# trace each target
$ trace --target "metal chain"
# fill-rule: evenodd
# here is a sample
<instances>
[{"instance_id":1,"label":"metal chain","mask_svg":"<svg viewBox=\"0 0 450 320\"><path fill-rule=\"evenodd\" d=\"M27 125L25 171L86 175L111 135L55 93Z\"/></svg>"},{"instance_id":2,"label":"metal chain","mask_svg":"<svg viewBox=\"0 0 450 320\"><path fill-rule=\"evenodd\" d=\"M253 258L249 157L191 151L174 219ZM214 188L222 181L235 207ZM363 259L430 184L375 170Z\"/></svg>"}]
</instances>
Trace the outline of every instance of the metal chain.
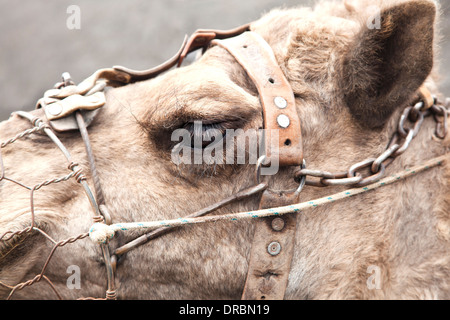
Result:
<instances>
[{"instance_id":1,"label":"metal chain","mask_svg":"<svg viewBox=\"0 0 450 320\"><path fill-rule=\"evenodd\" d=\"M419 132L425 117L433 115L436 124L436 128L434 136L438 139L444 139L448 132L448 126L447 122L450 103L450 98L446 99L445 103L441 103L434 97L434 104L429 108L424 108L424 103L421 101L412 106L406 107L401 116L397 127L397 131L394 133L388 146L384 152L378 156L366 159L350 166L347 170L340 172L333 172L303 168L297 170L294 175L295 182L299 182L306 178L306 185L318 187L335 186L344 186L363 187L373 183L381 179L385 174L386 169L393 161L397 157L404 153L408 148L412 140L416 137ZM369 173L363 174L361 170L367 168ZM312 180L310 177L317 178Z\"/></svg>"}]
</instances>

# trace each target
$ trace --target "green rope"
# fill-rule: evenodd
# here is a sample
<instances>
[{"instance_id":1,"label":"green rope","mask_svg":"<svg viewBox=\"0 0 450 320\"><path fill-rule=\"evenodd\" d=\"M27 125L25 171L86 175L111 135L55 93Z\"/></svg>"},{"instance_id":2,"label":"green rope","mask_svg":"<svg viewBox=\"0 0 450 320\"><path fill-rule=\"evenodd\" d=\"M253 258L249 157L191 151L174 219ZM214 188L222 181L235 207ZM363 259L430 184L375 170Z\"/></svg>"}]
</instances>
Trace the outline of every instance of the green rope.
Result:
<instances>
[{"instance_id":1,"label":"green rope","mask_svg":"<svg viewBox=\"0 0 450 320\"><path fill-rule=\"evenodd\" d=\"M164 227L172 228L189 224L193 224L206 223L220 221L235 221L266 217L291 213L298 212L306 209L313 208L344 199L397 182L406 178L442 164L447 157L448 154L432 159L423 164L405 170L397 174L386 177L370 185L350 189L331 195L317 199L296 204L281 207L229 214L221 215L192 218L183 218L145 222L119 223L108 225L101 223L95 223L90 229L89 234L92 240L99 243L104 243L113 237L116 231L123 231L149 229L154 229Z\"/></svg>"}]
</instances>

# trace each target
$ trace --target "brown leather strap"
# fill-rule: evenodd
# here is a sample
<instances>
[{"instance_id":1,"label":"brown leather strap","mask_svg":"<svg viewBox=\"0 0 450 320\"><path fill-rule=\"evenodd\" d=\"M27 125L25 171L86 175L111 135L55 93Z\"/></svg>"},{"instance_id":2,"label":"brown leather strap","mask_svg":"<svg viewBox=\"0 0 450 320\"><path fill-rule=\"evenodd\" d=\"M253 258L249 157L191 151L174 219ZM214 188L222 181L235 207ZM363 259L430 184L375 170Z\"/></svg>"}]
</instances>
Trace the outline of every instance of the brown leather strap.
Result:
<instances>
[{"instance_id":1,"label":"brown leather strap","mask_svg":"<svg viewBox=\"0 0 450 320\"><path fill-rule=\"evenodd\" d=\"M285 292L287 285L294 249L295 236L297 224L296 215L284 215L260 219L257 223L252 246L248 272L242 299L247 300L280 300L284 298ZM266 190L262 196L260 204L260 209L282 206L298 202L298 192L277 192Z\"/></svg>"},{"instance_id":2,"label":"brown leather strap","mask_svg":"<svg viewBox=\"0 0 450 320\"><path fill-rule=\"evenodd\" d=\"M88 126L96 114L95 110L103 106L105 102L104 95L102 91L105 85L116 87L153 78L176 65L180 65L187 54L202 47L205 48L209 45L212 39L223 39L235 36L249 30L250 23L230 30L207 30L199 29L188 39L186 36L181 47L174 56L158 66L145 70L134 70L120 66L116 66L109 68L100 69L76 86L71 80L63 86L58 86L46 92L43 98L38 101L36 108L44 108L47 117L53 129L59 132L63 132L78 129L73 113L77 110L82 110L84 119ZM104 85L101 89L97 90L98 85Z\"/></svg>"},{"instance_id":3,"label":"brown leather strap","mask_svg":"<svg viewBox=\"0 0 450 320\"><path fill-rule=\"evenodd\" d=\"M213 40L211 44L219 45L228 51L246 71L257 87L263 111L265 133L265 154L267 160L278 158L278 162L280 166L288 166L301 165L303 160L302 140L301 133L300 120L296 110L294 94L290 85L279 66L272 50L265 40L255 32L246 32L238 36L224 40ZM278 134L278 140L272 136L273 130L277 130Z\"/></svg>"},{"instance_id":4,"label":"brown leather strap","mask_svg":"<svg viewBox=\"0 0 450 320\"><path fill-rule=\"evenodd\" d=\"M194 33L189 39L186 46L181 54L179 59L178 66L180 66L187 54L200 48L207 48L207 47L213 39L225 39L237 36L250 29L250 23L228 30L202 29L197 29Z\"/></svg>"},{"instance_id":5,"label":"brown leather strap","mask_svg":"<svg viewBox=\"0 0 450 320\"><path fill-rule=\"evenodd\" d=\"M201 48L207 48L207 47L213 39L224 39L233 37L249 30L250 23L228 30L200 29L196 30L189 38L185 37L181 47L177 53L174 56L158 66L150 69L140 71L131 69L121 66L113 66L114 70L125 73L131 77L129 82L133 82L145 80L155 77L176 65L181 66L184 59L189 53Z\"/></svg>"},{"instance_id":6,"label":"brown leather strap","mask_svg":"<svg viewBox=\"0 0 450 320\"><path fill-rule=\"evenodd\" d=\"M279 66L272 50L265 40L255 32L245 32L238 36L224 40L213 40L210 44L220 46L228 51L244 69L257 87L263 111L264 128L266 129L264 138L266 159L270 160L277 159L280 166L302 166L303 160L302 139L300 121L296 108L294 95L291 87ZM293 253L296 228L296 217L292 215L286 215L273 218L263 219L257 222L251 250L248 272L242 299L250 300L277 299L283 299L287 285ZM260 209L288 205L298 201L298 192L274 192L266 189L261 198ZM273 132L278 132L278 137Z\"/></svg>"},{"instance_id":7,"label":"brown leather strap","mask_svg":"<svg viewBox=\"0 0 450 320\"><path fill-rule=\"evenodd\" d=\"M434 104L434 99L431 93L425 85L422 85L418 90L418 94L419 98L423 103L422 111L426 110L432 107L435 103Z\"/></svg>"},{"instance_id":8,"label":"brown leather strap","mask_svg":"<svg viewBox=\"0 0 450 320\"><path fill-rule=\"evenodd\" d=\"M153 78L157 76L163 72L168 70L174 66L180 61L180 57L186 47L188 42L188 39L186 35L182 44L182 45L176 54L172 57L163 63L155 67L145 70L135 70L121 66L115 66L112 68L118 72L122 72L130 76L130 81L131 83L135 82L149 79Z\"/></svg>"}]
</instances>

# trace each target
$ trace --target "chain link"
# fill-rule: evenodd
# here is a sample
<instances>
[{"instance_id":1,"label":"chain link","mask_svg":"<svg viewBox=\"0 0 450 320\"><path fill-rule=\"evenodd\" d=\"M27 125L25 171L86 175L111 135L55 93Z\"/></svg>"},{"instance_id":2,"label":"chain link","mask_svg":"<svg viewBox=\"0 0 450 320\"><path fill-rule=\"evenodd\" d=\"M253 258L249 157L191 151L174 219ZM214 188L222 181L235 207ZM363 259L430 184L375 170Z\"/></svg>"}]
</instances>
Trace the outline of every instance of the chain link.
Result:
<instances>
[{"instance_id":1,"label":"chain link","mask_svg":"<svg viewBox=\"0 0 450 320\"><path fill-rule=\"evenodd\" d=\"M397 126L397 130L393 135L389 144L385 151L376 158L369 158L354 164L346 171L335 173L327 171L302 168L295 172L294 176L295 182L300 182L301 179L306 177L305 185L318 187L335 186L347 186L362 187L373 183L381 179L385 174L386 169L395 159L406 151L412 141L418 134L426 116L433 115L436 125L435 136L440 139L444 139L448 132L448 126L447 122L450 105L450 98L446 99L445 103L440 103L437 98L434 98L434 104L429 108L424 108L424 102L419 102L412 106L406 107L401 116ZM362 169L368 168L369 173L363 174ZM317 179L311 179L308 177L319 178Z\"/></svg>"}]
</instances>

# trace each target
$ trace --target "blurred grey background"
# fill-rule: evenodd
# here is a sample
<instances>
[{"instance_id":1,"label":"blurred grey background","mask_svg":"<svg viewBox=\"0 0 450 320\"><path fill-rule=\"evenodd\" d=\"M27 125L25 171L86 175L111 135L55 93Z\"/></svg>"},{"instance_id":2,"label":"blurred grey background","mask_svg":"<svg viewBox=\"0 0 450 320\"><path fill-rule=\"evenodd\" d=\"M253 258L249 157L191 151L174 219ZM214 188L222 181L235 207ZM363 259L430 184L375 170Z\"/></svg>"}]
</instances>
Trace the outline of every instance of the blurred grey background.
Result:
<instances>
[{"instance_id":1,"label":"blurred grey background","mask_svg":"<svg viewBox=\"0 0 450 320\"><path fill-rule=\"evenodd\" d=\"M73 0L69 1L63 0L0 0L0 121L8 118L10 113L15 110L31 110L43 93L61 79L61 74L65 71L70 72L74 81L78 83L100 68L122 65L133 69L144 69L155 66L170 57L178 50L185 34L191 35L198 28L226 29L233 28L256 19L274 7L313 6L316 0L153 0L149 1L135 0ZM448 57L450 53L450 0L440 0L444 14L441 25L444 38L442 43L441 72L444 77L441 86L441 91L450 97L450 62ZM72 15L66 11L70 5L79 5L81 20L80 29L69 30L65 22Z\"/></svg>"}]
</instances>

